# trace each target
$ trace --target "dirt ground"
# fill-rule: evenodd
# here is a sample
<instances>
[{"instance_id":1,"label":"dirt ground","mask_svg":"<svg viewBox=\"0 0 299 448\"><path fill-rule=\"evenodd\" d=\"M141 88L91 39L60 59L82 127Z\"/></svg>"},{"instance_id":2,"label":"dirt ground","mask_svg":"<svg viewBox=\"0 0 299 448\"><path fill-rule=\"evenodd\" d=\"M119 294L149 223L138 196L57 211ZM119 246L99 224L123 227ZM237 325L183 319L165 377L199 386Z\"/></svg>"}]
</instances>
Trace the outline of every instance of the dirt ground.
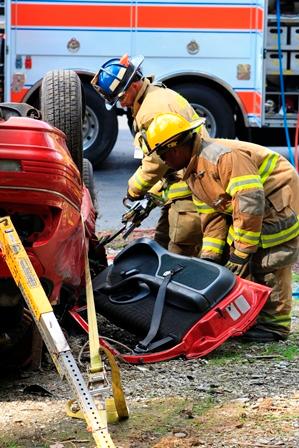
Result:
<instances>
[{"instance_id":1,"label":"dirt ground","mask_svg":"<svg viewBox=\"0 0 299 448\"><path fill-rule=\"evenodd\" d=\"M244 344L237 339L228 341L204 359L188 360L179 359L150 365L136 366L120 363L123 384L130 411L130 419L108 426L116 448L174 448L207 447L241 448L245 447L294 448L299 447L299 300L294 302L292 333L288 341L268 344ZM0 375L0 448L91 448L95 445L84 421L67 417L65 410L67 400L73 397L66 382L61 381L49 357L45 356L41 369L37 371L16 371ZM87 337L81 334L68 338L75 357L83 364L80 368L83 373L88 365L79 353Z\"/></svg>"},{"instance_id":2,"label":"dirt ground","mask_svg":"<svg viewBox=\"0 0 299 448\"><path fill-rule=\"evenodd\" d=\"M296 301L293 333L289 341L272 344L243 344L237 341L228 341L206 358L191 361L177 360L145 366L131 366L121 363L123 385L130 411L130 418L126 421L109 426L115 446L119 448L154 448L223 447L227 448L252 447L299 447L299 323L299 303ZM1 396L0 409L0 448L71 448L87 448L95 445L83 421L67 417L65 411L66 400L72 397L67 382L62 382L50 362L44 361L42 370L34 372L15 372L1 378L0 392ZM85 336L71 337L70 342L75 354L83 343Z\"/></svg>"}]
</instances>

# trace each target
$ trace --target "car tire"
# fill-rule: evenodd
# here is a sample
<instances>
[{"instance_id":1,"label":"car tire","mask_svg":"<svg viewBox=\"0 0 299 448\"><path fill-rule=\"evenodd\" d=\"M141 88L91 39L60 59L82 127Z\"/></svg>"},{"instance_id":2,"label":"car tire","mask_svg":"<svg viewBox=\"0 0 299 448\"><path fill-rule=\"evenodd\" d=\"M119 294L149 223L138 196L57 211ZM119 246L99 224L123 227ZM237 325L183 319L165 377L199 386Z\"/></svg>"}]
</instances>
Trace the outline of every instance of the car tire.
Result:
<instances>
[{"instance_id":1,"label":"car tire","mask_svg":"<svg viewBox=\"0 0 299 448\"><path fill-rule=\"evenodd\" d=\"M98 95L92 87L86 83L82 84L84 88L86 107L85 117L83 123L83 138L84 158L87 158L92 164L94 168L98 168L102 162L106 159L111 152L115 144L118 134L118 122L116 113L114 109L110 110L110 111L106 109L104 100Z\"/></svg>"},{"instance_id":2,"label":"car tire","mask_svg":"<svg viewBox=\"0 0 299 448\"><path fill-rule=\"evenodd\" d=\"M94 206L96 206L96 193L94 180L93 171L93 167L90 161L89 160L84 158L83 161L83 165L82 178L85 185L88 190L89 190L90 196Z\"/></svg>"},{"instance_id":3,"label":"car tire","mask_svg":"<svg viewBox=\"0 0 299 448\"><path fill-rule=\"evenodd\" d=\"M59 70L48 71L43 78L40 93L40 99L41 111L43 120L56 127L65 133L67 146L73 159L81 174L83 167L83 148L82 125L82 101L81 82L78 76L74 71L68 70Z\"/></svg>"},{"instance_id":4,"label":"car tire","mask_svg":"<svg viewBox=\"0 0 299 448\"><path fill-rule=\"evenodd\" d=\"M235 124L233 111L231 107L224 97L216 90L204 85L188 84L182 84L180 85L172 86L172 89L178 92L190 102L198 114L206 119L206 127L211 137L235 138Z\"/></svg>"}]
</instances>

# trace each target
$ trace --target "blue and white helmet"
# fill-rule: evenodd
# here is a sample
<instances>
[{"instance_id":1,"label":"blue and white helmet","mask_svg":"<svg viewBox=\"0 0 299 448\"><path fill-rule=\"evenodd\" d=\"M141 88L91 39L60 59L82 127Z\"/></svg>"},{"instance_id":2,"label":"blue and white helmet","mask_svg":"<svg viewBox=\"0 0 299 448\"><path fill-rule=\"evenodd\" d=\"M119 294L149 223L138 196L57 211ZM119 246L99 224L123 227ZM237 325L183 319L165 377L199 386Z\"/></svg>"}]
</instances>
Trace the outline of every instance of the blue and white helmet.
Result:
<instances>
[{"instance_id":1,"label":"blue and white helmet","mask_svg":"<svg viewBox=\"0 0 299 448\"><path fill-rule=\"evenodd\" d=\"M118 59L116 57L105 62L91 82L96 91L105 99L107 108L109 109L113 107L129 87L134 80L139 79L143 77L140 66L145 58L142 56L137 56L130 59L127 54Z\"/></svg>"}]
</instances>

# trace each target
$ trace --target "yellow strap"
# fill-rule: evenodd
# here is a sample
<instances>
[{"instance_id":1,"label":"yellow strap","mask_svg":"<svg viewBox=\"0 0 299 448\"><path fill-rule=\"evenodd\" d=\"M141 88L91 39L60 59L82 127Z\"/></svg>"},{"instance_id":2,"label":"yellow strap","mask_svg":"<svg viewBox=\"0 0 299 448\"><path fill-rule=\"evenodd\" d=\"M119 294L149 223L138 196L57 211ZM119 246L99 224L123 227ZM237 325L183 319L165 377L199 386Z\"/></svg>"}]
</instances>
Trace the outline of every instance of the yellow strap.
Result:
<instances>
[{"instance_id":1,"label":"yellow strap","mask_svg":"<svg viewBox=\"0 0 299 448\"><path fill-rule=\"evenodd\" d=\"M124 394L121 383L121 377L119 368L112 353L107 349L100 345L94 300L91 277L90 273L88 256L86 252L85 259L86 296L88 325L90 356L90 372L93 373L103 371L103 363L100 354L100 350L104 352L106 355L111 368L112 384L112 389L115 406L119 419L123 419L128 418L129 414Z\"/></svg>"},{"instance_id":2,"label":"yellow strap","mask_svg":"<svg viewBox=\"0 0 299 448\"><path fill-rule=\"evenodd\" d=\"M121 382L120 370L114 356L106 347L100 346L100 350L104 352L107 357L109 364L111 368L112 384L112 390L116 408L119 419L124 419L129 417L129 412L127 407L125 398Z\"/></svg>"},{"instance_id":3,"label":"yellow strap","mask_svg":"<svg viewBox=\"0 0 299 448\"><path fill-rule=\"evenodd\" d=\"M87 312L89 331L88 333L89 337L90 361L90 373L101 372L103 369L103 364L100 355L99 350L100 346L99 341L99 337L94 300L89 264L88 255L86 251L85 258L85 270L86 292Z\"/></svg>"}]
</instances>

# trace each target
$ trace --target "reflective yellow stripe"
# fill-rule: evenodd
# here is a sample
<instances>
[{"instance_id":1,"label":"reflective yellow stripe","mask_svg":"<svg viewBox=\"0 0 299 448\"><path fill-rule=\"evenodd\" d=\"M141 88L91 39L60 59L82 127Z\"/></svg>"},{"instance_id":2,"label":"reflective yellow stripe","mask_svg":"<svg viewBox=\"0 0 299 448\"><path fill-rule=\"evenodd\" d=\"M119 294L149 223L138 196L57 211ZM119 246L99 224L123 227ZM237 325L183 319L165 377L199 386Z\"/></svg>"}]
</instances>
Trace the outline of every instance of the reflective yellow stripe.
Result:
<instances>
[{"instance_id":1,"label":"reflective yellow stripe","mask_svg":"<svg viewBox=\"0 0 299 448\"><path fill-rule=\"evenodd\" d=\"M141 147L142 153L145 155L147 155L149 151L149 150L145 143L143 142L142 141ZM139 142L140 144L140 141Z\"/></svg>"},{"instance_id":2,"label":"reflective yellow stripe","mask_svg":"<svg viewBox=\"0 0 299 448\"><path fill-rule=\"evenodd\" d=\"M260 232L258 232L246 231L239 228L235 228L232 226L230 226L227 241L230 244L235 240L249 244L254 245L258 245L260 238Z\"/></svg>"},{"instance_id":3,"label":"reflective yellow stripe","mask_svg":"<svg viewBox=\"0 0 299 448\"><path fill-rule=\"evenodd\" d=\"M229 196L234 196L238 191L256 188L259 189L263 189L263 187L260 176L258 175L247 175L245 176L241 176L232 178L229 183L226 192L231 195Z\"/></svg>"},{"instance_id":4,"label":"reflective yellow stripe","mask_svg":"<svg viewBox=\"0 0 299 448\"><path fill-rule=\"evenodd\" d=\"M275 233L269 235L261 234L257 232L252 232L246 231L239 229L234 229L232 226L230 227L227 239L228 244L231 245L234 240L238 240L242 242L254 245L258 244L264 248L269 248L281 244L299 236L299 218L298 221L292 226L285 230Z\"/></svg>"},{"instance_id":5,"label":"reflective yellow stripe","mask_svg":"<svg viewBox=\"0 0 299 448\"><path fill-rule=\"evenodd\" d=\"M150 187L150 183L144 180L141 176L136 173L133 177L133 181L134 187L141 191L146 190L149 185Z\"/></svg>"},{"instance_id":6,"label":"reflective yellow stripe","mask_svg":"<svg viewBox=\"0 0 299 448\"><path fill-rule=\"evenodd\" d=\"M279 154L271 151L263 161L259 169L259 176L255 175L249 175L236 177L231 179L226 190L226 192L232 196L237 192L241 190L256 188L261 188L276 167L277 162L279 158Z\"/></svg>"},{"instance_id":7,"label":"reflective yellow stripe","mask_svg":"<svg viewBox=\"0 0 299 448\"><path fill-rule=\"evenodd\" d=\"M185 108L187 112L188 109L190 109L189 103L188 102L183 96L178 93L176 96L176 100L178 105L182 108Z\"/></svg>"},{"instance_id":8,"label":"reflective yellow stripe","mask_svg":"<svg viewBox=\"0 0 299 448\"><path fill-rule=\"evenodd\" d=\"M261 235L261 244L263 248L266 248L278 245L288 241L299 236L299 219L295 224L287 229L273 234Z\"/></svg>"},{"instance_id":9,"label":"reflective yellow stripe","mask_svg":"<svg viewBox=\"0 0 299 448\"><path fill-rule=\"evenodd\" d=\"M279 157L279 153L271 152L264 160L260 167L259 168L259 172L262 183L263 184L265 183L267 179L273 171L276 166L277 161Z\"/></svg>"},{"instance_id":10,"label":"reflective yellow stripe","mask_svg":"<svg viewBox=\"0 0 299 448\"><path fill-rule=\"evenodd\" d=\"M165 199L169 200L170 199L180 198L184 197L188 197L192 195L192 193L185 181L181 181L172 184L166 189L163 195Z\"/></svg>"},{"instance_id":11,"label":"reflective yellow stripe","mask_svg":"<svg viewBox=\"0 0 299 448\"><path fill-rule=\"evenodd\" d=\"M217 211L205 203L201 201L197 200L193 195L192 200L195 206L198 213L207 214L213 213Z\"/></svg>"},{"instance_id":12,"label":"reflective yellow stripe","mask_svg":"<svg viewBox=\"0 0 299 448\"><path fill-rule=\"evenodd\" d=\"M234 240L234 236L231 230L231 229L230 227L227 237L227 242L230 246L232 245Z\"/></svg>"},{"instance_id":13,"label":"reflective yellow stripe","mask_svg":"<svg viewBox=\"0 0 299 448\"><path fill-rule=\"evenodd\" d=\"M192 121L194 121L200 118L200 116L195 112L192 117ZM194 130L195 133L199 133L201 130L202 126L204 123L202 124L196 128Z\"/></svg>"},{"instance_id":14,"label":"reflective yellow stripe","mask_svg":"<svg viewBox=\"0 0 299 448\"><path fill-rule=\"evenodd\" d=\"M225 241L215 238L209 237L205 237L203 238L202 249L204 251L210 251L214 252L218 254L222 254L225 245Z\"/></svg>"}]
</instances>

